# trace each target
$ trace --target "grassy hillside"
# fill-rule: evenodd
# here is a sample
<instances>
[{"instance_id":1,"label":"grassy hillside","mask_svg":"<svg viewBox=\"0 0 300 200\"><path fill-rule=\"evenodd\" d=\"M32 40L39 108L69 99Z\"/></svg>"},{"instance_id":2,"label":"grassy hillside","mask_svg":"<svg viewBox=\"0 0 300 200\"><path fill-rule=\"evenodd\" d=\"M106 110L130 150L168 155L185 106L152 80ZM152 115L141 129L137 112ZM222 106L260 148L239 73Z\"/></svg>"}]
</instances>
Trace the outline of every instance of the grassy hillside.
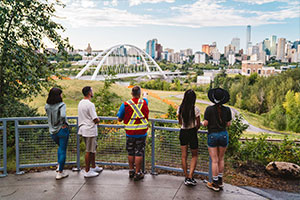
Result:
<instances>
[{"instance_id":1,"label":"grassy hillside","mask_svg":"<svg viewBox=\"0 0 300 200\"><path fill-rule=\"evenodd\" d=\"M75 80L57 80L57 85L61 86L63 91L63 100L67 106L67 116L77 116L77 111L78 113L77 107L79 102L83 97L81 91L84 86L91 86L94 92L96 92L103 87L103 82L97 81ZM168 108L168 104L163 102L160 100L153 97L149 96L149 101L150 117L153 118L156 116L160 116L167 113ZM30 101L28 100L24 102L28 103L31 107L39 109L37 110L41 115L45 115L44 108L48 93L48 91L45 91ZM131 98L131 89L127 88L127 87L114 84L111 88L112 92L114 92L122 98L122 101L120 101L120 106L122 102Z\"/></svg>"}]
</instances>

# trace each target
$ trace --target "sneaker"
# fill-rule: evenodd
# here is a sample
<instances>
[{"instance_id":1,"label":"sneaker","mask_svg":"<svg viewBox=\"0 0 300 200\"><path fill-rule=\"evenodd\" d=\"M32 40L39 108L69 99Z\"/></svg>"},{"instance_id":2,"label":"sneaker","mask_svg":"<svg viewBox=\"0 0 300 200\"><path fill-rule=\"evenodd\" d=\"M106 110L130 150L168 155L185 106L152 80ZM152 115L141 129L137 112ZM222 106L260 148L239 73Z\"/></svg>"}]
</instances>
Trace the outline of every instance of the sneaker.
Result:
<instances>
[{"instance_id":1,"label":"sneaker","mask_svg":"<svg viewBox=\"0 0 300 200\"><path fill-rule=\"evenodd\" d=\"M220 186L219 188L218 184L209 182L207 182L206 186L211 189L215 191L220 191Z\"/></svg>"},{"instance_id":2,"label":"sneaker","mask_svg":"<svg viewBox=\"0 0 300 200\"><path fill-rule=\"evenodd\" d=\"M90 168L91 171L98 172L98 173L103 171L103 168L96 165L95 168Z\"/></svg>"},{"instance_id":3,"label":"sneaker","mask_svg":"<svg viewBox=\"0 0 300 200\"><path fill-rule=\"evenodd\" d=\"M190 180L192 184L192 185L196 185L197 183L197 181L193 178L190 179Z\"/></svg>"},{"instance_id":4,"label":"sneaker","mask_svg":"<svg viewBox=\"0 0 300 200\"><path fill-rule=\"evenodd\" d=\"M135 172L134 170L130 170L129 173L129 178L134 178Z\"/></svg>"},{"instance_id":5,"label":"sneaker","mask_svg":"<svg viewBox=\"0 0 300 200\"><path fill-rule=\"evenodd\" d=\"M189 185L189 181L187 180L190 178L185 178L184 183L185 185Z\"/></svg>"},{"instance_id":6,"label":"sneaker","mask_svg":"<svg viewBox=\"0 0 300 200\"><path fill-rule=\"evenodd\" d=\"M58 180L68 177L68 174L64 172L58 172L56 175L56 180Z\"/></svg>"},{"instance_id":7,"label":"sneaker","mask_svg":"<svg viewBox=\"0 0 300 200\"><path fill-rule=\"evenodd\" d=\"M100 174L94 171L90 170L87 172L84 171L84 177L87 178L95 177L99 175Z\"/></svg>"},{"instance_id":8,"label":"sneaker","mask_svg":"<svg viewBox=\"0 0 300 200\"><path fill-rule=\"evenodd\" d=\"M140 172L134 175L134 181L138 181L144 178L144 174Z\"/></svg>"},{"instance_id":9,"label":"sneaker","mask_svg":"<svg viewBox=\"0 0 300 200\"><path fill-rule=\"evenodd\" d=\"M219 185L220 189L223 189L224 185L223 184L222 177L218 177L218 187Z\"/></svg>"},{"instance_id":10,"label":"sneaker","mask_svg":"<svg viewBox=\"0 0 300 200\"><path fill-rule=\"evenodd\" d=\"M57 165L56 172L59 172L59 165Z\"/></svg>"},{"instance_id":11,"label":"sneaker","mask_svg":"<svg viewBox=\"0 0 300 200\"><path fill-rule=\"evenodd\" d=\"M193 179L193 180L190 178L185 178L184 184L188 186L194 186L198 183Z\"/></svg>"}]
</instances>

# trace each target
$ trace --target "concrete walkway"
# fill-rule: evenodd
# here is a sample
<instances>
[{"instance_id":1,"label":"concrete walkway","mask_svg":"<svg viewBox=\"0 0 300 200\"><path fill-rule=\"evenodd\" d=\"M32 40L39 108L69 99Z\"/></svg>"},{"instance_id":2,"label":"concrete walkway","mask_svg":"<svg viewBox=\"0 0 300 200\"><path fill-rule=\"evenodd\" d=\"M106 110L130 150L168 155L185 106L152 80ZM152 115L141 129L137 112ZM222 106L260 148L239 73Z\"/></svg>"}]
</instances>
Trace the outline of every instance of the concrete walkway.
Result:
<instances>
[{"instance_id":1,"label":"concrete walkway","mask_svg":"<svg viewBox=\"0 0 300 200\"><path fill-rule=\"evenodd\" d=\"M144 179L138 182L128 179L128 170L117 170L119 171L104 170L98 177L85 179L81 173L68 171L69 177L62 180L55 180L55 171L48 171L37 173L27 173L23 175L11 175L0 179L0 200L14 200L19 199L26 200L47 199L51 200L58 199L62 200L65 199L70 200L101 199L122 200L120 199L143 200L148 200L152 199L159 200L180 199L215 200L219 199L230 200L240 200L245 199L249 200L256 199L263 199L265 198L241 188L225 184L224 191L216 192L209 190L201 180L197 180L198 184L194 187L188 187L183 184L183 177L164 175L153 176L147 173Z\"/></svg>"}]
</instances>

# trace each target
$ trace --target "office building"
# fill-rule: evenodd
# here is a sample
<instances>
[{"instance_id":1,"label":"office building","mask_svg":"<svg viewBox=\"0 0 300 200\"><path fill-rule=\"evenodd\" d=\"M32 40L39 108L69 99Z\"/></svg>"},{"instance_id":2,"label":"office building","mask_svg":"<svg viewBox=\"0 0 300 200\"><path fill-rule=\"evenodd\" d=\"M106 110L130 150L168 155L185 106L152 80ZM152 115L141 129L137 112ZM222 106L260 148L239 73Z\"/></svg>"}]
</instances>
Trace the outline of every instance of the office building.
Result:
<instances>
[{"instance_id":1,"label":"office building","mask_svg":"<svg viewBox=\"0 0 300 200\"><path fill-rule=\"evenodd\" d=\"M277 50L276 59L279 60L283 61L285 57L285 53L286 39L284 38L280 38L278 39L278 43Z\"/></svg>"},{"instance_id":2,"label":"office building","mask_svg":"<svg viewBox=\"0 0 300 200\"><path fill-rule=\"evenodd\" d=\"M246 35L246 52L250 46L251 48L252 43L251 42L251 26L249 25L247 26Z\"/></svg>"},{"instance_id":3,"label":"office building","mask_svg":"<svg viewBox=\"0 0 300 200\"><path fill-rule=\"evenodd\" d=\"M240 47L240 38L236 38L238 37L234 38L233 38L231 42L231 45L235 47L235 52L233 53L239 53Z\"/></svg>"}]
</instances>

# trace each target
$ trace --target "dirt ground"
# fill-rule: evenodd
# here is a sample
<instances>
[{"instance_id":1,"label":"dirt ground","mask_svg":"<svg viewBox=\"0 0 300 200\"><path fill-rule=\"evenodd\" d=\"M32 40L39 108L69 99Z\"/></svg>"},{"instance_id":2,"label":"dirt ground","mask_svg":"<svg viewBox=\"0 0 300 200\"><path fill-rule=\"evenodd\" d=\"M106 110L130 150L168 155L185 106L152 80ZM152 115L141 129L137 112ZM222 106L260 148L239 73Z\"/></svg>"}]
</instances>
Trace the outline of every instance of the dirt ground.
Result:
<instances>
[{"instance_id":1,"label":"dirt ground","mask_svg":"<svg viewBox=\"0 0 300 200\"><path fill-rule=\"evenodd\" d=\"M261 188L265 188L289 192L300 193L300 179L286 179L277 177L273 177L266 172L265 166L257 164L251 162L243 163L235 162L234 164L230 163L226 163L225 169L224 182L229 183L233 185L240 186L251 186Z\"/></svg>"}]
</instances>

